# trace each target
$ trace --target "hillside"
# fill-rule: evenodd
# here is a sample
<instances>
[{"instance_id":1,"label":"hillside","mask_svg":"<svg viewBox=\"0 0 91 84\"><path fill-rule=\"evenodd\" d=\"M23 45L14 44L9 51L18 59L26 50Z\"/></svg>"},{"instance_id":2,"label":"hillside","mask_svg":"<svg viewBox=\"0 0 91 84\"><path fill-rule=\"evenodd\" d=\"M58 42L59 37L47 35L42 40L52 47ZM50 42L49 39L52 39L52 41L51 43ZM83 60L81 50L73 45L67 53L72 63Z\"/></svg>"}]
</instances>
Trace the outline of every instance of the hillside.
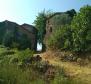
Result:
<instances>
[{"instance_id":1,"label":"hillside","mask_svg":"<svg viewBox=\"0 0 91 84\"><path fill-rule=\"evenodd\" d=\"M79 79L84 82L80 84L90 84L91 82L91 63L89 60L86 65L84 65L85 61L84 60L83 65L80 65L79 62L73 62L65 61L65 62L61 60L60 60L62 56L64 53L64 52L55 51L57 52L53 51L49 51L45 52L39 55L43 58L42 59L47 61L52 65L57 67L57 66L61 68L64 68L65 74L66 76L72 79ZM78 84L77 82L76 84Z\"/></svg>"}]
</instances>

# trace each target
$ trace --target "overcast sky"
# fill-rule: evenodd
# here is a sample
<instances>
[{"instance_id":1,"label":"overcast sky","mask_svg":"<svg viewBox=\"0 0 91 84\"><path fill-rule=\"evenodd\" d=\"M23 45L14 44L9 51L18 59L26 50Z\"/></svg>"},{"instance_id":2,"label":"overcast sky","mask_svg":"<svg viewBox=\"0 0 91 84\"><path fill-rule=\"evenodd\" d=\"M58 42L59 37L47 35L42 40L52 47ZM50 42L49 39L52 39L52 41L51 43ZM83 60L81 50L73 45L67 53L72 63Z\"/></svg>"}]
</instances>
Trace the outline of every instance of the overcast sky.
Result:
<instances>
[{"instance_id":1,"label":"overcast sky","mask_svg":"<svg viewBox=\"0 0 91 84\"><path fill-rule=\"evenodd\" d=\"M71 9L75 9L77 12L80 8L81 7L88 4L91 5L91 0L0 0L0 21L8 20L19 23L20 24L26 23L31 24L32 24L34 20L35 20L38 13L42 11L43 11L43 9L47 10L51 9L50 10L57 12L55 11L63 12L61 11L66 11Z\"/></svg>"}]
</instances>

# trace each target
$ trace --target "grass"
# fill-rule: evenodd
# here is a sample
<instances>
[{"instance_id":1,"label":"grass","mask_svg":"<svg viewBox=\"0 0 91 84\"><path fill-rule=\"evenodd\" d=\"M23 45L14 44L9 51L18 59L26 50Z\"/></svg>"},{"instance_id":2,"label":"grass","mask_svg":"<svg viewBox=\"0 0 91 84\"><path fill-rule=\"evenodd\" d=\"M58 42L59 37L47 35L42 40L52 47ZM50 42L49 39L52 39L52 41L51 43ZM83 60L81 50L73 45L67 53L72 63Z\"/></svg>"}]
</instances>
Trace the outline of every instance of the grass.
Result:
<instances>
[{"instance_id":1,"label":"grass","mask_svg":"<svg viewBox=\"0 0 91 84\"><path fill-rule=\"evenodd\" d=\"M46 52L41 54L41 56L43 59L44 60L48 60L50 64L52 64L54 66L63 67L65 71L67 77L71 78L72 79L76 82L77 81L79 81L84 82L81 84L91 84L91 64L90 62L88 66L80 66L76 63L70 62L62 62L57 55L58 54L56 54L52 51L48 51ZM75 83L66 83L69 84L73 84ZM82 83L78 83L78 82L76 84L80 84ZM64 84L66 84L65 82ZM61 56L61 53L60 54Z\"/></svg>"},{"instance_id":2,"label":"grass","mask_svg":"<svg viewBox=\"0 0 91 84\"><path fill-rule=\"evenodd\" d=\"M88 75L88 79L89 83L87 83L86 84L90 84L90 76L89 74L91 74L91 69L86 67L84 68L85 67L74 66L74 64L59 61L58 58L54 57L52 52L49 53L49 52L41 54L42 58L43 58L42 62L38 63L37 62L34 64L38 64L36 66L36 68L35 65L30 66L26 67L25 66L22 68L19 67L18 64L13 63L11 62L12 58L16 58L15 57L19 59L19 62L23 62L22 60L27 58L32 57L33 53L33 52L28 49L26 50L20 51L15 49L11 49L9 50L6 48L0 48L0 59L1 57L0 61L3 61L0 64L0 84L85 84L85 82L84 82L86 79L86 83L87 81L87 77ZM39 66L44 66L43 61L46 61L44 60L48 60L50 64L54 67L55 71L54 78L49 80L47 77L45 80L45 73L41 73L40 70L37 69L41 67ZM13 51L16 53L11 54L7 54L7 52L11 52ZM34 66L35 68L33 68Z\"/></svg>"}]
</instances>

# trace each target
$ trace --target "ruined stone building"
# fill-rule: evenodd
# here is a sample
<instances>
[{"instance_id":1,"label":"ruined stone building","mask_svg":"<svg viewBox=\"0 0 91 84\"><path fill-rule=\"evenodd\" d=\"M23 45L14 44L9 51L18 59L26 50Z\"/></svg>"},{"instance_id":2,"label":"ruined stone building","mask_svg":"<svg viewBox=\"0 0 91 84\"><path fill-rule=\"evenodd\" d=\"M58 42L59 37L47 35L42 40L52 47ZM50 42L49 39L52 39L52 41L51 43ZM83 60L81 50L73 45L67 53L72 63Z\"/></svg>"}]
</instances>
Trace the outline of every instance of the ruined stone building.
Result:
<instances>
[{"instance_id":1,"label":"ruined stone building","mask_svg":"<svg viewBox=\"0 0 91 84\"><path fill-rule=\"evenodd\" d=\"M53 14L49 17L47 18L46 23L46 32L45 39L48 39L53 32L55 32L55 30L63 25L68 24L70 24L72 19L73 19L73 17L76 13L74 9L71 10L66 12L57 12Z\"/></svg>"},{"instance_id":2,"label":"ruined stone building","mask_svg":"<svg viewBox=\"0 0 91 84\"><path fill-rule=\"evenodd\" d=\"M31 41L31 49L37 50L37 29L33 26L28 24L25 24L21 25L21 28L24 32L25 33L27 34Z\"/></svg>"},{"instance_id":3,"label":"ruined stone building","mask_svg":"<svg viewBox=\"0 0 91 84\"><path fill-rule=\"evenodd\" d=\"M37 50L37 30L34 26L27 24L20 25L14 22L13 22L6 20L7 21L0 22L0 44L4 44L5 42L6 47L12 47L13 43L18 44L19 44L19 47L23 48L21 49L29 48L33 50Z\"/></svg>"}]
</instances>

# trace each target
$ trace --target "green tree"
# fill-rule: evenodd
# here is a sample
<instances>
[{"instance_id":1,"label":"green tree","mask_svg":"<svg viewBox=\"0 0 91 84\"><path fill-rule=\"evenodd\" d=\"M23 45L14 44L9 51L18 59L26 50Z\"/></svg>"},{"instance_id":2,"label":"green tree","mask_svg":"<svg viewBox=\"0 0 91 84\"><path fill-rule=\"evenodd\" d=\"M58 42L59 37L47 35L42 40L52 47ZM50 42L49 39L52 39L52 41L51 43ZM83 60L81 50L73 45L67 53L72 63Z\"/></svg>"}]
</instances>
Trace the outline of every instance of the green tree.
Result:
<instances>
[{"instance_id":1,"label":"green tree","mask_svg":"<svg viewBox=\"0 0 91 84\"><path fill-rule=\"evenodd\" d=\"M46 29L46 18L45 11L42 12L37 15L39 16L37 16L35 21L34 22L35 25L38 30L38 41L42 43L43 41L43 39L46 31L45 27Z\"/></svg>"},{"instance_id":2,"label":"green tree","mask_svg":"<svg viewBox=\"0 0 91 84\"><path fill-rule=\"evenodd\" d=\"M76 51L91 51L91 6L87 5L83 7L82 7L75 17L74 18L72 22L71 26L73 33L72 32L73 42L73 50Z\"/></svg>"},{"instance_id":3,"label":"green tree","mask_svg":"<svg viewBox=\"0 0 91 84\"><path fill-rule=\"evenodd\" d=\"M69 14L69 16L73 18L74 16L75 14L76 16L76 11L73 9L70 10L65 13Z\"/></svg>"}]
</instances>

